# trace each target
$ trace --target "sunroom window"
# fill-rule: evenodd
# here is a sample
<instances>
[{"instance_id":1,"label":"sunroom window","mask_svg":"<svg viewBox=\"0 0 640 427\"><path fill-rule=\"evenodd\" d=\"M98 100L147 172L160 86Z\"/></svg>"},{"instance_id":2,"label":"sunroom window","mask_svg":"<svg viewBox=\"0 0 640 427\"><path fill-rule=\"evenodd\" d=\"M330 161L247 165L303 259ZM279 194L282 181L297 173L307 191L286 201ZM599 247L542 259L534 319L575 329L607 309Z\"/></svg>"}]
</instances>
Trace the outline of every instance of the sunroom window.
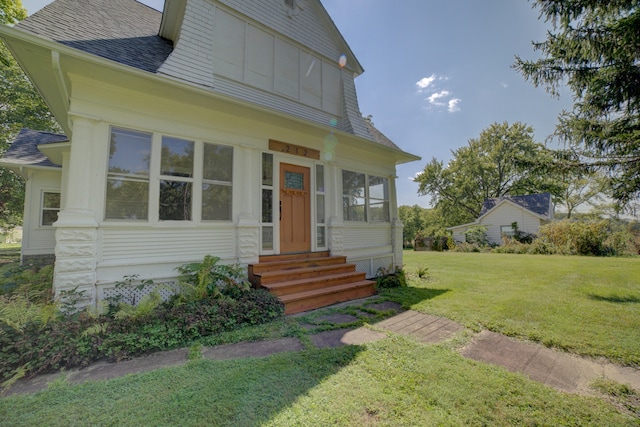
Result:
<instances>
[{"instance_id":1,"label":"sunroom window","mask_svg":"<svg viewBox=\"0 0 640 427\"><path fill-rule=\"evenodd\" d=\"M202 188L202 220L231 220L232 202L233 148L226 146L204 143L203 177Z\"/></svg>"},{"instance_id":2,"label":"sunroom window","mask_svg":"<svg viewBox=\"0 0 640 427\"><path fill-rule=\"evenodd\" d=\"M342 173L343 195L343 217L345 221L378 222L389 222L390 218L389 209L389 200L388 179L383 177L373 176L360 173L343 170Z\"/></svg>"},{"instance_id":3,"label":"sunroom window","mask_svg":"<svg viewBox=\"0 0 640 427\"><path fill-rule=\"evenodd\" d=\"M193 178L194 158L194 142L172 137L162 136L160 180L159 220L191 221L192 217Z\"/></svg>"},{"instance_id":4,"label":"sunroom window","mask_svg":"<svg viewBox=\"0 0 640 427\"><path fill-rule=\"evenodd\" d=\"M112 128L111 135L107 181L105 218L119 220L148 220L149 181L149 175L152 138L152 134L124 129Z\"/></svg>"}]
</instances>

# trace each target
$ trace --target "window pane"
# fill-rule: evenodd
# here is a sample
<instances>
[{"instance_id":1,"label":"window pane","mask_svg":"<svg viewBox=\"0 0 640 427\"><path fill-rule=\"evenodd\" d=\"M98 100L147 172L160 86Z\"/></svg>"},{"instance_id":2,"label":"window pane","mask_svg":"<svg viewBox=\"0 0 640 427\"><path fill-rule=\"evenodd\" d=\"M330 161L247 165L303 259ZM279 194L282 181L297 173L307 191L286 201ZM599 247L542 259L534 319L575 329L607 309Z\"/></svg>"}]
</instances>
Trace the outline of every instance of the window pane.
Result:
<instances>
[{"instance_id":1,"label":"window pane","mask_svg":"<svg viewBox=\"0 0 640 427\"><path fill-rule=\"evenodd\" d=\"M324 167L321 165L316 165L316 191L320 192L324 192L325 191L324 186Z\"/></svg>"},{"instance_id":2,"label":"window pane","mask_svg":"<svg viewBox=\"0 0 640 427\"><path fill-rule=\"evenodd\" d=\"M48 208L59 209L60 207L60 193L44 192L43 197L43 208Z\"/></svg>"},{"instance_id":3,"label":"window pane","mask_svg":"<svg viewBox=\"0 0 640 427\"><path fill-rule=\"evenodd\" d=\"M342 173L343 197L343 214L344 220L353 221L366 221L365 196L365 175L360 173L352 172L343 170Z\"/></svg>"},{"instance_id":4,"label":"window pane","mask_svg":"<svg viewBox=\"0 0 640 427\"><path fill-rule=\"evenodd\" d=\"M109 173L114 174L132 174L145 176L149 176L149 166L151 146L151 134L121 129L112 129L109 158Z\"/></svg>"},{"instance_id":5,"label":"window pane","mask_svg":"<svg viewBox=\"0 0 640 427\"><path fill-rule=\"evenodd\" d=\"M344 220L353 221L366 221L365 200L364 198L353 197L349 196L343 196L343 212Z\"/></svg>"},{"instance_id":6,"label":"window pane","mask_svg":"<svg viewBox=\"0 0 640 427\"><path fill-rule=\"evenodd\" d=\"M388 200L388 182L387 178L371 176L369 178L369 197L375 199Z\"/></svg>"},{"instance_id":7,"label":"window pane","mask_svg":"<svg viewBox=\"0 0 640 427\"><path fill-rule=\"evenodd\" d=\"M371 221L385 222L389 222L389 205L387 201L378 201L370 200L370 207L369 211L370 213Z\"/></svg>"},{"instance_id":8,"label":"window pane","mask_svg":"<svg viewBox=\"0 0 640 427\"><path fill-rule=\"evenodd\" d=\"M182 221L187 220L191 220L192 192L192 183L184 182L161 180L160 186L159 220L177 220Z\"/></svg>"},{"instance_id":9,"label":"window pane","mask_svg":"<svg viewBox=\"0 0 640 427\"><path fill-rule=\"evenodd\" d=\"M58 210L44 210L42 213L42 226L51 226L56 220L57 222L58 214Z\"/></svg>"},{"instance_id":10,"label":"window pane","mask_svg":"<svg viewBox=\"0 0 640 427\"><path fill-rule=\"evenodd\" d=\"M232 202L232 187L227 185L203 184L202 197L202 220L231 220Z\"/></svg>"},{"instance_id":11,"label":"window pane","mask_svg":"<svg viewBox=\"0 0 640 427\"><path fill-rule=\"evenodd\" d=\"M318 247L325 247L326 245L325 232L325 227L323 226L318 226L317 229L317 234L316 238Z\"/></svg>"},{"instance_id":12,"label":"window pane","mask_svg":"<svg viewBox=\"0 0 640 427\"><path fill-rule=\"evenodd\" d=\"M343 195L348 196L365 197L365 176L364 174L347 171L343 171L342 175L343 181Z\"/></svg>"},{"instance_id":13,"label":"window pane","mask_svg":"<svg viewBox=\"0 0 640 427\"><path fill-rule=\"evenodd\" d=\"M119 178L108 178L107 183L106 219L119 219L146 220L148 217L148 182L144 181L139 181L127 180Z\"/></svg>"},{"instance_id":14,"label":"window pane","mask_svg":"<svg viewBox=\"0 0 640 427\"><path fill-rule=\"evenodd\" d=\"M273 155L268 153L262 153L262 185L273 186Z\"/></svg>"},{"instance_id":15,"label":"window pane","mask_svg":"<svg viewBox=\"0 0 640 427\"><path fill-rule=\"evenodd\" d=\"M262 249L265 250L272 250L273 248L273 227L262 227Z\"/></svg>"},{"instance_id":16,"label":"window pane","mask_svg":"<svg viewBox=\"0 0 640 427\"><path fill-rule=\"evenodd\" d=\"M284 184L284 188L289 189L304 190L304 174L302 173L293 172L289 171L285 171Z\"/></svg>"},{"instance_id":17,"label":"window pane","mask_svg":"<svg viewBox=\"0 0 640 427\"><path fill-rule=\"evenodd\" d=\"M160 174L164 175L182 177L193 177L193 168L194 142L166 136L162 138L161 161L161 169Z\"/></svg>"},{"instance_id":18,"label":"window pane","mask_svg":"<svg viewBox=\"0 0 640 427\"><path fill-rule=\"evenodd\" d=\"M272 190L262 189L262 223L269 223L273 222L273 194Z\"/></svg>"},{"instance_id":19,"label":"window pane","mask_svg":"<svg viewBox=\"0 0 640 427\"><path fill-rule=\"evenodd\" d=\"M230 147L204 143L203 179L227 182L232 182L233 149Z\"/></svg>"},{"instance_id":20,"label":"window pane","mask_svg":"<svg viewBox=\"0 0 640 427\"><path fill-rule=\"evenodd\" d=\"M316 222L319 223L324 223L325 221L325 212L324 199L324 195L317 195L316 198L316 211L317 211L316 215L317 217Z\"/></svg>"}]
</instances>

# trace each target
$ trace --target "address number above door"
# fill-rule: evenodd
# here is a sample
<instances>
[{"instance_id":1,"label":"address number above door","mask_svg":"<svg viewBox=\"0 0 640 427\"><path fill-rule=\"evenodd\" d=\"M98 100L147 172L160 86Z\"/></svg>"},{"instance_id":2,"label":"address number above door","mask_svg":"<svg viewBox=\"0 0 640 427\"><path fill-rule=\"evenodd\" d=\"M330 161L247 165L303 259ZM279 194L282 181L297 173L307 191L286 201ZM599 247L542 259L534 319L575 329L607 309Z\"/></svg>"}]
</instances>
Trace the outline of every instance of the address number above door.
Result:
<instances>
[{"instance_id":1,"label":"address number above door","mask_svg":"<svg viewBox=\"0 0 640 427\"><path fill-rule=\"evenodd\" d=\"M269 149L271 150L304 157L319 160L320 158L320 151L313 149L288 143L270 139L269 142Z\"/></svg>"}]
</instances>

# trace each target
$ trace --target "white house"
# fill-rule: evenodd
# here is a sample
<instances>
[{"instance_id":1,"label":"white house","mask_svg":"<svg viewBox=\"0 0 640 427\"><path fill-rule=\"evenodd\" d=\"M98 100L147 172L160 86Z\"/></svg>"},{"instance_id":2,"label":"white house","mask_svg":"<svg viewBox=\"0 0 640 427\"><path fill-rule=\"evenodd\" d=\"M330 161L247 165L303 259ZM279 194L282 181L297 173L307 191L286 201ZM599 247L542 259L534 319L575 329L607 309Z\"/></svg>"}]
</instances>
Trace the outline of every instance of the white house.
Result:
<instances>
[{"instance_id":1,"label":"white house","mask_svg":"<svg viewBox=\"0 0 640 427\"><path fill-rule=\"evenodd\" d=\"M207 254L218 256L226 263L253 264L266 255L325 251L343 256L369 278L381 267L402 264L402 226L397 215L395 184L396 165L420 159L403 151L362 117L358 106L354 79L364 71L319 0L165 0L164 14L133 0L57 0L14 27L0 26L0 37L44 98L66 135L53 135L24 130L0 163L22 174L28 183L24 222L23 257L55 256L54 286L57 294L77 287L91 304L107 295L124 275L136 274L160 283L175 280L177 266L200 259Z\"/></svg>"},{"instance_id":2,"label":"white house","mask_svg":"<svg viewBox=\"0 0 640 427\"><path fill-rule=\"evenodd\" d=\"M448 228L453 234L453 239L458 242L466 242L465 232L475 226L487 226L487 238L491 244L502 244L502 235L510 235L514 232L513 223L517 226L518 231L534 235L538 233L541 224L554 219L554 211L550 193L519 196L507 196L499 198L489 198L485 200L478 219L474 222Z\"/></svg>"}]
</instances>

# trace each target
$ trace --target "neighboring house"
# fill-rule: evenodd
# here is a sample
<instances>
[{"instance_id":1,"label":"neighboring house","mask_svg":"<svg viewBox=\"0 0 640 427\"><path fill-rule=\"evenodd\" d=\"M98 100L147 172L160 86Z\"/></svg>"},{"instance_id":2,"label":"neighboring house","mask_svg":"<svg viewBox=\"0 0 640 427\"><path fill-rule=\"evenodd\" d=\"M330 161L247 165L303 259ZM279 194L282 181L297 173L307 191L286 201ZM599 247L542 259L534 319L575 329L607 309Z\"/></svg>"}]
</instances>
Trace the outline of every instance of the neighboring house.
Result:
<instances>
[{"instance_id":1,"label":"neighboring house","mask_svg":"<svg viewBox=\"0 0 640 427\"><path fill-rule=\"evenodd\" d=\"M55 257L54 287L57 295L66 290L84 291L89 304L104 297L124 275L136 274L160 283L171 283L177 275L175 268L211 253L227 263L252 264L262 255L322 251L343 255L371 278L381 266L402 265L402 223L398 220L395 185L396 165L420 159L405 152L367 122L359 112L354 79L364 71L319 0L166 0L163 14L133 0L57 0L14 27L0 26L0 37L37 88L66 134L56 135L24 130L0 162L26 178L23 257Z\"/></svg>"},{"instance_id":2,"label":"neighboring house","mask_svg":"<svg viewBox=\"0 0 640 427\"><path fill-rule=\"evenodd\" d=\"M487 226L487 238L491 244L502 244L502 235L512 235L514 223L518 231L536 235L542 224L554 218L554 211L550 193L539 194L520 196L507 196L499 198L489 198L485 200L478 219L472 223L447 228L453 232L453 239L457 242L465 242L465 232L473 226Z\"/></svg>"}]
</instances>

